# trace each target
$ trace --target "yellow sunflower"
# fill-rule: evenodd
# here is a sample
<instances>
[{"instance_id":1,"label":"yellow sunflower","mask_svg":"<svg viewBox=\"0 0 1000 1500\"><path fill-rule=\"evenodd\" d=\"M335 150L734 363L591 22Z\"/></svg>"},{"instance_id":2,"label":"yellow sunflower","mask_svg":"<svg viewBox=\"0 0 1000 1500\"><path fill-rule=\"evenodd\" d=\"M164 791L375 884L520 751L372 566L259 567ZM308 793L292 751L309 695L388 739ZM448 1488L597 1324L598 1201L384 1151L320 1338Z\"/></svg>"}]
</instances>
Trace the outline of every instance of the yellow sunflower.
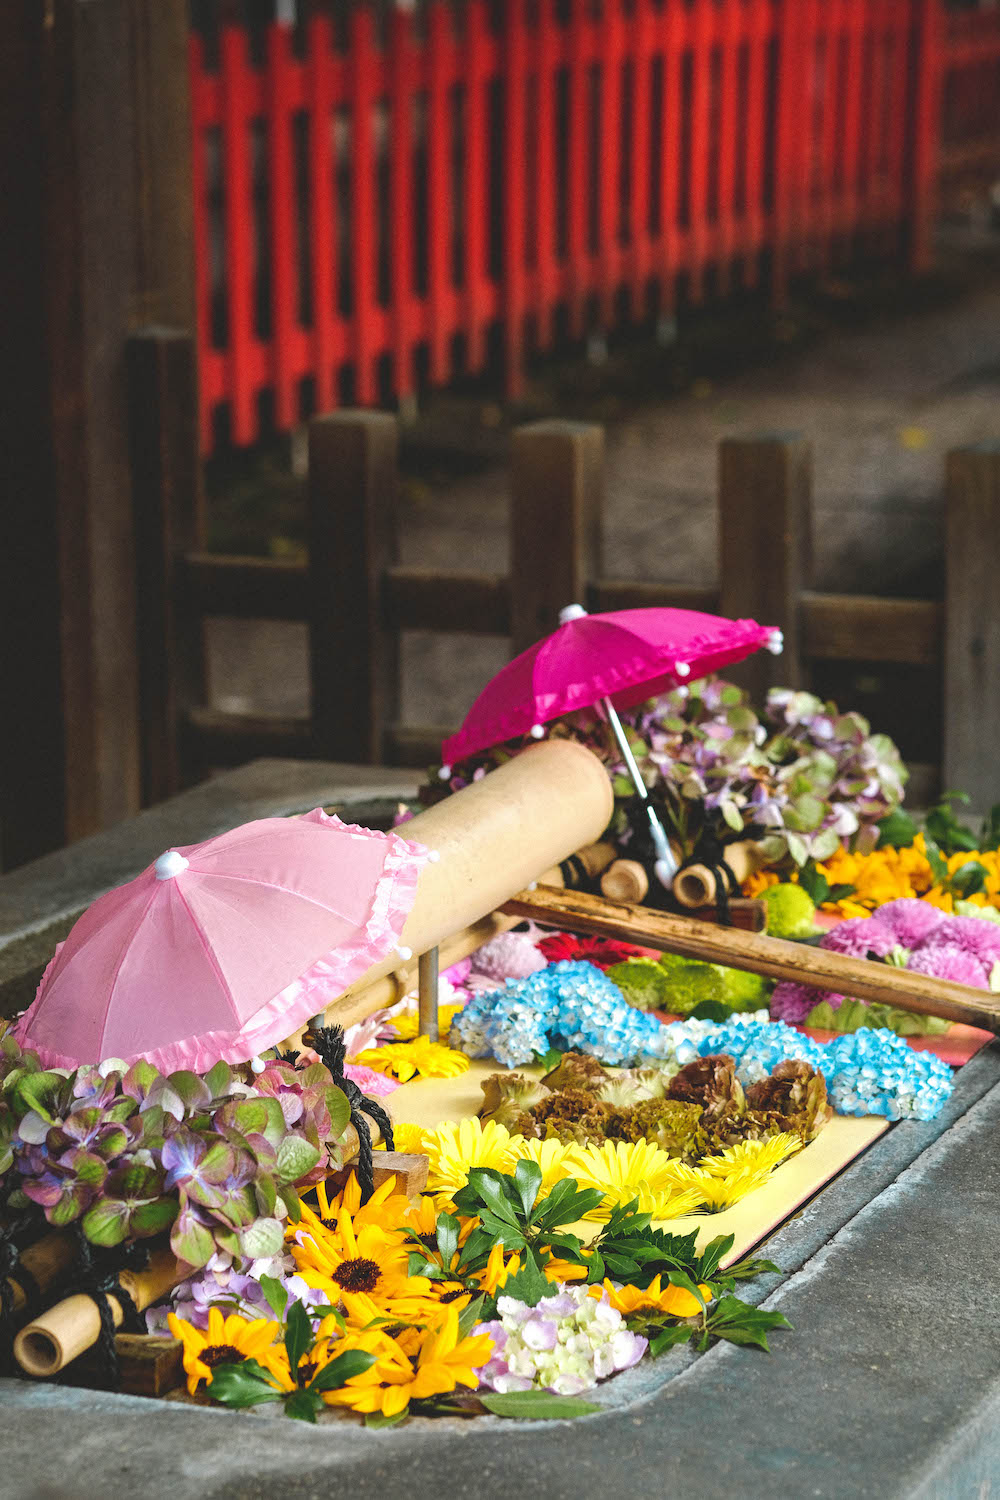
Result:
<instances>
[{"instance_id":1,"label":"yellow sunflower","mask_svg":"<svg viewBox=\"0 0 1000 1500\"><path fill-rule=\"evenodd\" d=\"M336 1232L340 1214L346 1211L357 1229L368 1223L387 1231L394 1230L410 1207L407 1195L394 1192L396 1178L390 1178L376 1189L366 1204L361 1205L361 1190L356 1174L352 1172L341 1193L328 1193L326 1184L322 1182L315 1186L318 1209L302 1199L302 1221L298 1224L288 1223L287 1230L289 1237L293 1237L304 1228L319 1236L323 1231Z\"/></svg>"},{"instance_id":2,"label":"yellow sunflower","mask_svg":"<svg viewBox=\"0 0 1000 1500\"><path fill-rule=\"evenodd\" d=\"M448 1122L426 1136L425 1147L430 1160L428 1187L434 1193L452 1195L467 1183L469 1170L475 1167L489 1167L505 1173L512 1170L514 1164L513 1141L506 1128L491 1120L484 1125L478 1118L470 1118L457 1122Z\"/></svg>"},{"instance_id":3,"label":"yellow sunflower","mask_svg":"<svg viewBox=\"0 0 1000 1500\"><path fill-rule=\"evenodd\" d=\"M519 1253L513 1252L505 1259L503 1242L498 1241L492 1246L486 1266L475 1275L481 1290L491 1295L504 1287L508 1279L517 1273L521 1265Z\"/></svg>"},{"instance_id":4,"label":"yellow sunflower","mask_svg":"<svg viewBox=\"0 0 1000 1500\"><path fill-rule=\"evenodd\" d=\"M451 1391L461 1384L473 1389L479 1384L478 1369L488 1361L494 1344L489 1335L460 1338L457 1309L449 1306L439 1327L424 1330L415 1362L392 1340L371 1369L353 1378L342 1389L323 1395L328 1404L345 1406L362 1413L380 1412L388 1417L404 1412L411 1401Z\"/></svg>"},{"instance_id":5,"label":"yellow sunflower","mask_svg":"<svg viewBox=\"0 0 1000 1500\"><path fill-rule=\"evenodd\" d=\"M684 1288L673 1286L669 1282L661 1288L661 1278L658 1274L648 1288L642 1289L632 1285L617 1287L606 1278L602 1285L611 1305L626 1316L641 1310L659 1311L680 1318L695 1316L701 1312L701 1307L696 1298ZM707 1284L699 1284L699 1290L706 1303L712 1300L711 1290ZM593 1287L588 1295L601 1297L602 1287Z\"/></svg>"},{"instance_id":6,"label":"yellow sunflower","mask_svg":"<svg viewBox=\"0 0 1000 1500\"><path fill-rule=\"evenodd\" d=\"M445 1078L457 1077L469 1069L469 1057L439 1042L433 1042L422 1036L412 1041L385 1044L359 1053L352 1061L406 1082L415 1076Z\"/></svg>"},{"instance_id":7,"label":"yellow sunflower","mask_svg":"<svg viewBox=\"0 0 1000 1500\"><path fill-rule=\"evenodd\" d=\"M265 1319L248 1321L235 1314L224 1318L217 1307L209 1309L208 1330L203 1331L178 1318L171 1312L168 1316L169 1331L183 1344L183 1360L189 1394L193 1395L201 1381L211 1385L213 1369L222 1364L236 1364L253 1359L277 1376L284 1351L273 1347L280 1330L278 1323Z\"/></svg>"},{"instance_id":8,"label":"yellow sunflower","mask_svg":"<svg viewBox=\"0 0 1000 1500\"><path fill-rule=\"evenodd\" d=\"M373 1224L354 1225L349 1214L341 1210L334 1231L300 1233L300 1238L289 1246L299 1272L309 1286L326 1292L333 1304L345 1293L363 1292L382 1302L397 1298L425 1294L430 1287L427 1278L410 1278L407 1269L410 1250L404 1232L391 1233Z\"/></svg>"}]
</instances>

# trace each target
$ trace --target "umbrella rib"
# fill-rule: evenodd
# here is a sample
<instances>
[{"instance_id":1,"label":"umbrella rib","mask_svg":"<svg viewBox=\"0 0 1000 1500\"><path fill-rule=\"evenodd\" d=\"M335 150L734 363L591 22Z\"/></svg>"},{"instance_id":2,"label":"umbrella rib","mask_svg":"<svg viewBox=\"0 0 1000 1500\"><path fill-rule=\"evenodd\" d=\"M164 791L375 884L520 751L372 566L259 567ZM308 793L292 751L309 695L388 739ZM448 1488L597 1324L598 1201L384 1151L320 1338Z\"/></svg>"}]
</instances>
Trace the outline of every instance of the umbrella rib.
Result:
<instances>
[{"instance_id":1,"label":"umbrella rib","mask_svg":"<svg viewBox=\"0 0 1000 1500\"><path fill-rule=\"evenodd\" d=\"M233 993L219 965L202 927L178 883L177 894L189 917L203 947L206 956L217 977L238 1026L242 1023Z\"/></svg>"},{"instance_id":2,"label":"umbrella rib","mask_svg":"<svg viewBox=\"0 0 1000 1500\"><path fill-rule=\"evenodd\" d=\"M108 989L108 995L100 1025L99 1035L101 1039L98 1045L99 1052L103 1050L103 1041L118 979L132 943L133 943L156 895L156 887L153 886L141 911L129 935L123 943L121 951L115 965L114 974ZM104 1060L99 1056L98 1062Z\"/></svg>"},{"instance_id":3,"label":"umbrella rib","mask_svg":"<svg viewBox=\"0 0 1000 1500\"><path fill-rule=\"evenodd\" d=\"M204 878L212 878L237 881L269 889L277 890L313 905L323 911L344 921L355 920L340 910L302 892L282 885L276 882L263 880L256 877L240 875L232 872L224 871L215 872L209 871L197 871ZM378 880L385 874L384 869Z\"/></svg>"}]
</instances>

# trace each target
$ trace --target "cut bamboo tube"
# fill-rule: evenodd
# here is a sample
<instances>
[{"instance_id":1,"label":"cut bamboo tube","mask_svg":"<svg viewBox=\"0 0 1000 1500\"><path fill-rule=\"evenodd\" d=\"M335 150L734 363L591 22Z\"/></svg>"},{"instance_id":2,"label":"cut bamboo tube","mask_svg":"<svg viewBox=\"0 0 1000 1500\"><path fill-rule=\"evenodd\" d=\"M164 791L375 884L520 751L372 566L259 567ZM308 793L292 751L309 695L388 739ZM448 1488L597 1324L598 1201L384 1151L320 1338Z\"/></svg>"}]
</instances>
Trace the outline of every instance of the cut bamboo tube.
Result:
<instances>
[{"instance_id":1,"label":"cut bamboo tube","mask_svg":"<svg viewBox=\"0 0 1000 1500\"><path fill-rule=\"evenodd\" d=\"M100 1310L94 1298L81 1293L62 1300L23 1328L14 1340L14 1355L21 1368L30 1376L51 1377L96 1343L101 1335ZM140 1271L122 1271L118 1281L140 1312L159 1300L190 1273L190 1267L181 1263L168 1251L153 1252L147 1269ZM120 1327L124 1319L124 1309L112 1292L108 1299L115 1327Z\"/></svg>"},{"instance_id":2,"label":"cut bamboo tube","mask_svg":"<svg viewBox=\"0 0 1000 1500\"><path fill-rule=\"evenodd\" d=\"M615 861L610 865L601 878L600 885L603 895L612 900L640 904L649 892L649 877L643 865L635 860L620 859Z\"/></svg>"},{"instance_id":3,"label":"cut bamboo tube","mask_svg":"<svg viewBox=\"0 0 1000 1500\"><path fill-rule=\"evenodd\" d=\"M677 901L686 908L693 909L709 905L717 900L717 878L715 873L708 865L696 864L682 868L674 878L672 889ZM760 867L761 859L758 845L751 841L747 840L727 845L724 851L725 860L739 887Z\"/></svg>"},{"instance_id":4,"label":"cut bamboo tube","mask_svg":"<svg viewBox=\"0 0 1000 1500\"><path fill-rule=\"evenodd\" d=\"M506 914L633 942L647 947L720 964L774 978L808 984L818 988L986 1029L1000 1035L1000 996L898 968L760 934L736 930L589 895L540 886L534 891L524 891L503 906Z\"/></svg>"},{"instance_id":5,"label":"cut bamboo tube","mask_svg":"<svg viewBox=\"0 0 1000 1500\"><path fill-rule=\"evenodd\" d=\"M69 1235L56 1230L47 1233L24 1249L20 1254L19 1263L31 1276L41 1292L45 1292L56 1280L70 1268L75 1255L74 1241ZM15 1315L24 1309L28 1301L27 1293L14 1276L8 1282L12 1295L12 1310Z\"/></svg>"}]
</instances>

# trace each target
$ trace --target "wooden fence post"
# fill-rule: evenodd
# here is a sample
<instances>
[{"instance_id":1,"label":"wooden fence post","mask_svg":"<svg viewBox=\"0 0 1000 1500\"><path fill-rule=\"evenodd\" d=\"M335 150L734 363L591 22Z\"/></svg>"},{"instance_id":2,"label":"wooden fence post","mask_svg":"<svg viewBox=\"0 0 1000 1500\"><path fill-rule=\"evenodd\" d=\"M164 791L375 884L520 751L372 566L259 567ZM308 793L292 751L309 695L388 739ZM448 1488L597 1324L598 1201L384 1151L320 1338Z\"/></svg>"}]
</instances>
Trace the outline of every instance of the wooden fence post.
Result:
<instances>
[{"instance_id":1,"label":"wooden fence post","mask_svg":"<svg viewBox=\"0 0 1000 1500\"><path fill-rule=\"evenodd\" d=\"M188 710L205 702L205 676L202 620L188 595L183 556L205 545L198 449L198 415L195 341L188 331L153 327L133 334L128 347L131 458L135 533L140 720L143 803L147 805L175 794L193 778L182 746Z\"/></svg>"},{"instance_id":2,"label":"wooden fence post","mask_svg":"<svg viewBox=\"0 0 1000 1500\"><path fill-rule=\"evenodd\" d=\"M997 579L1000 574L1000 444L992 443L953 451L948 455L946 477L946 582L943 787L967 791L975 808L984 811L1000 798L997 746L1000 741L1000 609L997 602Z\"/></svg>"},{"instance_id":3,"label":"wooden fence post","mask_svg":"<svg viewBox=\"0 0 1000 1500\"><path fill-rule=\"evenodd\" d=\"M603 480L604 431L599 425L553 420L524 425L513 434L512 456L511 551L510 571L512 644L516 654L558 626L560 609L571 603L587 604L587 586L598 570Z\"/></svg>"},{"instance_id":4,"label":"wooden fence post","mask_svg":"<svg viewBox=\"0 0 1000 1500\"><path fill-rule=\"evenodd\" d=\"M399 710L398 633L386 628L383 609L385 570L396 561L395 499L397 484L397 419L379 411L345 410L314 419L309 426L309 522L310 662L314 745L322 756L346 762L381 763L386 729L395 723Z\"/></svg>"},{"instance_id":5,"label":"wooden fence post","mask_svg":"<svg viewBox=\"0 0 1000 1500\"><path fill-rule=\"evenodd\" d=\"M784 631L785 649L780 658L761 651L740 666L726 669L726 673L748 690L755 705L762 703L769 688L778 684L798 687L804 683L799 627L799 600L810 580L812 548L812 456L810 443L802 436L791 434L725 441L720 445L719 468L720 608L723 615L735 618L749 617Z\"/></svg>"}]
</instances>

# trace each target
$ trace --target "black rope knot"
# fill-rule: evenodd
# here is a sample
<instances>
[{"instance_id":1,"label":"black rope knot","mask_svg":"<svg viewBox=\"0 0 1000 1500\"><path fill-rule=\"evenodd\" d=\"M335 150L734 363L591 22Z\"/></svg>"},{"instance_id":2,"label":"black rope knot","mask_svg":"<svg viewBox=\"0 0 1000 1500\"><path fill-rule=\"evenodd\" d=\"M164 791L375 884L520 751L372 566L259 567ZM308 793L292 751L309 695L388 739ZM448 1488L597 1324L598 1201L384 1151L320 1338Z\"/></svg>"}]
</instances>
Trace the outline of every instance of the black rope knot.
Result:
<instances>
[{"instance_id":1,"label":"black rope knot","mask_svg":"<svg viewBox=\"0 0 1000 1500\"><path fill-rule=\"evenodd\" d=\"M97 1345L99 1359L107 1388L116 1391L120 1385L120 1371L115 1342L117 1330L110 1298L114 1297L123 1314L120 1331L128 1333L145 1333L145 1322L130 1294L122 1286L119 1279L122 1271L143 1269L149 1262L149 1246L141 1241L127 1242L111 1250L95 1252L94 1247L77 1228L78 1251L76 1267L63 1296L82 1294L91 1298L98 1307L101 1330Z\"/></svg>"},{"instance_id":2,"label":"black rope knot","mask_svg":"<svg viewBox=\"0 0 1000 1500\"><path fill-rule=\"evenodd\" d=\"M363 1094L355 1082L345 1076L343 1071L346 1060L346 1045L343 1028L339 1026L321 1027L311 1028L305 1035L305 1041L317 1054L330 1073L335 1085L344 1092L350 1107L350 1120L358 1135L359 1143L357 1175L361 1191L361 1202L366 1203L374 1193L373 1160L371 1136L366 1115L376 1122L379 1127L388 1150L394 1150L392 1122L385 1110L377 1101Z\"/></svg>"}]
</instances>

